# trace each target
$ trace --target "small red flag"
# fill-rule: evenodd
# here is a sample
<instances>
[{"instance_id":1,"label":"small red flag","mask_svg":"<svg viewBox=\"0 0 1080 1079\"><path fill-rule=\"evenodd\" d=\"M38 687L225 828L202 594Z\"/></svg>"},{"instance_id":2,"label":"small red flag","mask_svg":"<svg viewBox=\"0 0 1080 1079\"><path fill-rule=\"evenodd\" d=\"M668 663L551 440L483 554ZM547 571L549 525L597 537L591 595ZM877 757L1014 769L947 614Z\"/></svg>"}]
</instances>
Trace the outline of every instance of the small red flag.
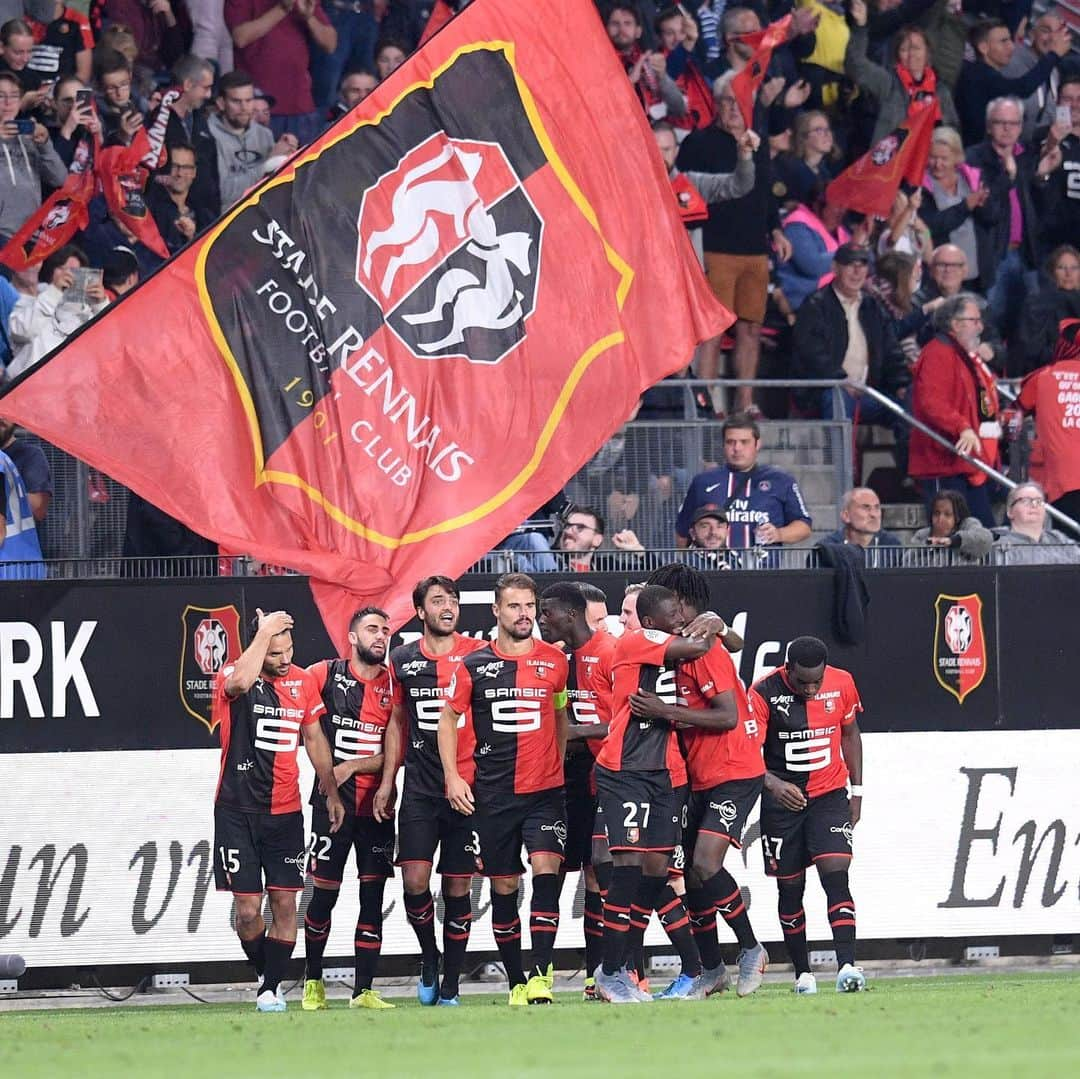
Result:
<instances>
[{"instance_id":1,"label":"small red flag","mask_svg":"<svg viewBox=\"0 0 1080 1079\"><path fill-rule=\"evenodd\" d=\"M892 210L901 181L917 187L922 182L931 144L935 109L929 105L914 106L902 124L876 143L871 149L835 178L827 187L826 198L831 204L880 218L887 218Z\"/></svg>"},{"instance_id":2,"label":"small red flag","mask_svg":"<svg viewBox=\"0 0 1080 1079\"><path fill-rule=\"evenodd\" d=\"M754 95L765 79L774 49L786 40L792 17L790 14L770 24L762 30L738 36L738 41L754 48L753 54L731 82L731 90L739 104L747 128L753 127L753 105Z\"/></svg>"},{"instance_id":3,"label":"small red flag","mask_svg":"<svg viewBox=\"0 0 1080 1079\"><path fill-rule=\"evenodd\" d=\"M98 173L106 203L113 218L134 235L136 239L160 257L168 259L169 253L146 203L145 190L150 173L144 162L152 147L145 127L140 127L129 146L106 146L98 156Z\"/></svg>"},{"instance_id":4,"label":"small red flag","mask_svg":"<svg viewBox=\"0 0 1080 1079\"><path fill-rule=\"evenodd\" d=\"M454 17L455 12L448 0L435 0L434 4L417 47L424 45L428 40Z\"/></svg>"},{"instance_id":5,"label":"small red flag","mask_svg":"<svg viewBox=\"0 0 1080 1079\"><path fill-rule=\"evenodd\" d=\"M713 297L682 225L651 130L589 0L475 1L353 110L151 277L12 385L0 399L0 412L123 483L229 553L243 553L308 574L329 633L341 645L351 610L366 602L381 605L399 625L412 615L410 589L426 573L459 575L559 490L621 426L646 388L685 365L697 343L721 333L734 319Z\"/></svg>"},{"instance_id":6,"label":"small red flag","mask_svg":"<svg viewBox=\"0 0 1080 1079\"><path fill-rule=\"evenodd\" d=\"M89 223L88 205L94 194L96 185L95 166L95 138L85 132L77 144L68 175L62 186L52 194L13 236L0 252L0 261L15 271L21 271L39 263L67 243Z\"/></svg>"}]
</instances>

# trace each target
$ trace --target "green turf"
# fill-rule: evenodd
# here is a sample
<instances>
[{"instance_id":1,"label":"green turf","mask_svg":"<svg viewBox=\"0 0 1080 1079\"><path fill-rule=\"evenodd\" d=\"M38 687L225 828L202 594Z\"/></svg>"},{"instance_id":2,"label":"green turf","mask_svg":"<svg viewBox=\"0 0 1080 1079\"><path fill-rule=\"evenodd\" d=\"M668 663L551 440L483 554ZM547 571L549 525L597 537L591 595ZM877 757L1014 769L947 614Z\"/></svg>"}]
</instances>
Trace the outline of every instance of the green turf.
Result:
<instances>
[{"instance_id":1,"label":"green turf","mask_svg":"<svg viewBox=\"0 0 1080 1079\"><path fill-rule=\"evenodd\" d=\"M727 1074L733 1077L833 1074L839 1077L918 1076L1068 1076L1080 1074L1080 977L1044 974L941 977L879 981L864 995L837 996L824 978L817 997L794 998L787 986L767 985L754 997L738 1001L731 993L705 1002L616 1007L586 1003L567 993L553 1007L507 1009L504 997L467 997L459 1009L425 1009L405 1001L393 1012L352 1012L335 1000L325 1013L304 1014L292 1000L287 1014L258 1015L251 1006L117 1007L113 1009L0 1013L0 1076L22 1079L44 1076L181 1076L193 1079L332 1076L502 1077L590 1075L598 1079L647 1076L653 1079Z\"/></svg>"}]
</instances>

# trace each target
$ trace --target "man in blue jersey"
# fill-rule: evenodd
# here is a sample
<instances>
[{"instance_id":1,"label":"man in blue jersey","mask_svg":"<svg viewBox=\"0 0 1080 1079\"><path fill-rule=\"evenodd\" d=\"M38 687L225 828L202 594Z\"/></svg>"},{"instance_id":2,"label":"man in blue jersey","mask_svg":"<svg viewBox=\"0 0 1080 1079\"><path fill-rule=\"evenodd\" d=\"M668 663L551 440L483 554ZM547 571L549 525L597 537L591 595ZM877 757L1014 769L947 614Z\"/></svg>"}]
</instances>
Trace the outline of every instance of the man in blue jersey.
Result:
<instances>
[{"instance_id":1,"label":"man in blue jersey","mask_svg":"<svg viewBox=\"0 0 1080 1079\"><path fill-rule=\"evenodd\" d=\"M728 524L728 548L744 548L795 544L810 537L812 521L795 478L778 468L758 463L761 434L756 420L748 414L739 413L727 418L722 429L725 465L700 473L692 480L676 522L676 546L687 548L691 526L700 510L707 508L723 510Z\"/></svg>"},{"instance_id":2,"label":"man in blue jersey","mask_svg":"<svg viewBox=\"0 0 1080 1079\"><path fill-rule=\"evenodd\" d=\"M0 450L0 537L0 579L44 578L44 566L34 518L26 488L18 470L10 457Z\"/></svg>"}]
</instances>

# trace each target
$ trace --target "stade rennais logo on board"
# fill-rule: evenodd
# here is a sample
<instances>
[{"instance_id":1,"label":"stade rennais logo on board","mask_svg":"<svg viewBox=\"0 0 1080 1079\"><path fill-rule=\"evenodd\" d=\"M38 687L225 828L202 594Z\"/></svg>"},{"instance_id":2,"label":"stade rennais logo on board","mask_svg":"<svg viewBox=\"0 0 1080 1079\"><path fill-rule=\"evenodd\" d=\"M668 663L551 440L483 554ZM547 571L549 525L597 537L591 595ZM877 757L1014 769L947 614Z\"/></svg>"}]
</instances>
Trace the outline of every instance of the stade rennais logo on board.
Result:
<instances>
[{"instance_id":1,"label":"stade rennais logo on board","mask_svg":"<svg viewBox=\"0 0 1080 1079\"><path fill-rule=\"evenodd\" d=\"M211 730L211 706L214 681L219 671L229 662L238 658L242 651L240 636L240 618L236 607L232 605L212 609L190 605L185 607L181 615L182 641L180 660L179 686L181 702L187 712Z\"/></svg>"},{"instance_id":2,"label":"stade rennais logo on board","mask_svg":"<svg viewBox=\"0 0 1080 1079\"><path fill-rule=\"evenodd\" d=\"M976 594L957 596L939 594L935 602L936 625L933 656L934 674L939 683L962 704L965 698L981 684L986 674L988 657L982 619L982 599Z\"/></svg>"}]
</instances>

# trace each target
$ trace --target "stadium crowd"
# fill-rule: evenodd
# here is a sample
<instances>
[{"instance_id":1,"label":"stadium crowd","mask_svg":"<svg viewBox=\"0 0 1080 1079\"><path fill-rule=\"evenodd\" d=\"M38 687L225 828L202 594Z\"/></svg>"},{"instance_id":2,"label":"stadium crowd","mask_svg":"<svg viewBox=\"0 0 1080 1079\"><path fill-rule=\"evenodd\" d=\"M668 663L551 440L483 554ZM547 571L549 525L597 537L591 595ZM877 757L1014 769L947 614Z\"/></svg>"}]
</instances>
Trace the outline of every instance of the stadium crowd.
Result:
<instances>
[{"instance_id":1,"label":"stadium crowd","mask_svg":"<svg viewBox=\"0 0 1080 1079\"><path fill-rule=\"evenodd\" d=\"M1008 529L1004 492L966 459L909 426L860 386L878 391L967 455L999 468L1002 442L1024 422L1000 380L1031 377L1017 400L1038 433L1025 469L1055 507L1074 518L1080 510L1080 454L1067 393L1051 390L1072 378L1080 349L1066 320L1080 318L1080 63L1063 10L995 0L693 2L671 7L636 0L597 7L653 131L679 206L715 294L737 317L728 335L703 344L684 373L643 396L639 419L682 418L679 377L847 381L843 392L810 388L777 397L740 384L728 403L702 389L695 394L699 418L724 420L728 404L753 431L760 418L833 418L840 408L857 424L889 427L908 496L925 501L929 521L939 493L958 492L952 513ZM84 140L100 135L104 147L128 148L144 129L164 138L164 160L145 186L149 233L97 195L75 240L28 269L0 270L0 379L17 377L188 243L260 180L365 98L417 46L435 4L409 0L91 0L88 11L42 0L4 0L0 40L0 245L9 242L78 165ZM623 552L688 544L711 550L799 543L810 536L810 514L746 504L755 493L728 491L725 499L684 500L699 464L669 445L644 447L649 436L630 425L606 445L569 494L617 524L610 545ZM936 121L922 184L902 184L884 219L852 211L834 181L868 151L877 160L900 150L897 127L925 107ZM27 476L9 454L1 457L7 536L0 559L25 558L43 511L29 503L51 493L38 461ZM128 553L188 554L169 527L138 531ZM745 71L758 62L762 30L771 25L777 40L758 88L747 99ZM725 482L755 475L757 444L743 463L731 457L724 433ZM684 505L674 537L655 507ZM158 533L173 536L173 549L158 546Z\"/></svg>"}]
</instances>

